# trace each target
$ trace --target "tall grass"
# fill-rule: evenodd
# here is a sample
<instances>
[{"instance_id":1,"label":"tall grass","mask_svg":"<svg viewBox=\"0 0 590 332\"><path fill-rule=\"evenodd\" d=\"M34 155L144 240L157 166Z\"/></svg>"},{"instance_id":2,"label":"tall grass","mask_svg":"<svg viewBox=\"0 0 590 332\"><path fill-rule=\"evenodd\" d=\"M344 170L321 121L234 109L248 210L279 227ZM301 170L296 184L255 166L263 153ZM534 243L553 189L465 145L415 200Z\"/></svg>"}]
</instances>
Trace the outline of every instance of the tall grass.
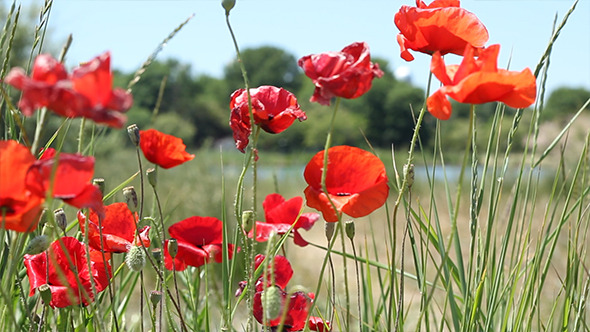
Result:
<instances>
[{"instance_id":1,"label":"tall grass","mask_svg":"<svg viewBox=\"0 0 590 332\"><path fill-rule=\"evenodd\" d=\"M126 267L124 254L112 254L110 289L98 294L91 304L55 309L45 304L37 290L29 297L29 280L22 260L28 245L42 234L54 239L62 235L51 212L63 206L68 217L67 235L84 239L75 216L77 211L58 200L48 199L40 228L28 234L0 229L1 331L250 331L267 330L255 321L252 313L255 281L270 262L255 270L254 256L282 254L290 260L294 271L288 291L316 292L310 315L329 320L334 331L590 331L590 310L587 305L590 288L589 230L590 226L590 133L586 127L572 135L590 102L586 102L546 147L539 142L543 104L552 48L578 1L556 26L534 72L539 86L537 103L530 109L510 109L499 103L490 124L479 121L477 105L472 106L468 127L464 128L465 147L458 159L456 149L449 149L443 134L447 122L437 122L434 145L424 145L418 134L426 109L416 111L416 131L407 151L396 147L389 152L366 147L380 157L388 168L391 193L385 206L366 217L337 222L334 236L327 239L322 224L302 234L311 244L304 248L292 245L288 234L260 244L246 236L245 211L252 210L258 221L264 216L259 197L275 192L287 197L302 196L305 183L301 174L313 152L285 155L250 149L244 156L233 150L208 148L197 150L195 160L170 170L158 169L158 185L148 186L143 170L149 167L143 157L126 142L126 132L106 129L81 119L61 119L62 124L49 141L43 142L39 133L52 114L42 110L37 117L33 137L21 123L28 121L18 110L14 92L5 84L0 85L3 140L15 139L36 151L45 146L96 156L95 176L105 179L104 204L125 201L122 188L132 185L139 189L141 207L139 225L152 225L152 248L145 248L149 261L140 274ZM179 271L163 269L159 253L169 225L193 215L215 216L224 222L223 243L236 243L236 251L223 250L223 261ZM5 76L21 7L11 6L0 39L0 51L4 57L1 76ZM46 1L40 15L29 62L42 49L52 2ZM127 88L141 83L141 76L165 44L187 23L188 19L170 34L139 69ZM239 55L239 35L232 32L227 10L227 23ZM241 281L247 281L244 291L235 296ZM254 142L265 137L254 132ZM339 142L330 142L329 132L326 147ZM526 137L524 142L516 142L517 137ZM516 151L517 143L525 148Z\"/></svg>"}]
</instances>

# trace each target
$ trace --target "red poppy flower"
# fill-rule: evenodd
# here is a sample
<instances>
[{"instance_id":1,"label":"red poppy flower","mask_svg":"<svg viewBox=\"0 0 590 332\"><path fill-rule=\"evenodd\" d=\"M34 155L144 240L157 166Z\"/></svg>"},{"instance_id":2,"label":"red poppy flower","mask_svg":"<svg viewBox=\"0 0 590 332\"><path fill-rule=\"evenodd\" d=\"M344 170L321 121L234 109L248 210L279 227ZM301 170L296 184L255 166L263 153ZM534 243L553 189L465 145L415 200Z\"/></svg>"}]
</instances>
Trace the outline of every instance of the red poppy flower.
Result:
<instances>
[{"instance_id":1,"label":"red poppy flower","mask_svg":"<svg viewBox=\"0 0 590 332\"><path fill-rule=\"evenodd\" d=\"M321 317L311 316L308 322L308 326L311 331L326 332L331 331L331 326L329 322L322 319Z\"/></svg>"},{"instance_id":2,"label":"red poppy flower","mask_svg":"<svg viewBox=\"0 0 590 332\"><path fill-rule=\"evenodd\" d=\"M52 295L50 306L60 308L82 303L86 305L93 300L92 285L93 281L97 292L104 290L109 282L106 270L111 271L108 262L104 263L101 252L90 249L90 271L84 244L73 237L63 237L52 243L47 251L36 255L24 255L24 262L30 282L30 296L34 294L36 289L43 284L48 284Z\"/></svg>"},{"instance_id":3,"label":"red poppy flower","mask_svg":"<svg viewBox=\"0 0 590 332\"><path fill-rule=\"evenodd\" d=\"M274 301L279 303L281 307L277 312L279 313L276 318L271 318L266 321L266 326L273 327L278 327L282 322L285 331L299 331L305 329L307 315L312 302L313 293L307 294L300 291L288 294L285 289L293 274L292 268L288 260L283 256L278 255L273 258L272 262L267 262L268 266L267 272L262 275L257 281L255 287L255 292L253 304L253 314L255 318L259 323L264 324L264 307L262 301L263 293L271 287L276 287L276 292L274 295L280 297ZM325 331L323 324L318 323L321 318L315 317L311 317L307 323L312 331ZM255 267L256 269L265 261L265 256L260 254L255 257ZM241 286L245 286L245 282L241 282ZM265 286L265 274L267 282Z\"/></svg>"},{"instance_id":4,"label":"red poppy flower","mask_svg":"<svg viewBox=\"0 0 590 332\"><path fill-rule=\"evenodd\" d=\"M12 68L3 81L24 92L18 106L26 116L32 115L37 108L46 107L65 117L83 117L91 119L96 122L119 128L125 123L126 118L122 113L128 110L132 104L132 96L124 90L119 88L112 89L113 74L110 70L110 53L106 52L73 70L72 74L68 75L63 65L48 54L39 55L35 60L31 77L27 77L25 71L21 68Z\"/></svg>"},{"instance_id":5,"label":"red poppy flower","mask_svg":"<svg viewBox=\"0 0 590 332\"><path fill-rule=\"evenodd\" d=\"M104 208L102 200L102 194L98 187L90 183L93 177L95 157L86 157L78 154L60 153L56 160L56 151L53 149L47 149L39 160L35 161L29 169L26 178L26 182L28 187L39 195L44 195L51 189L52 197L61 199L66 203L78 208L91 208L102 216L104 216ZM54 173L54 166L57 161L57 166Z\"/></svg>"},{"instance_id":6,"label":"red poppy flower","mask_svg":"<svg viewBox=\"0 0 590 332\"><path fill-rule=\"evenodd\" d=\"M478 59L474 58L475 50L471 47L467 48L460 65L445 65L440 53L435 53L432 58L431 65L431 71L441 82L443 86L427 99L427 106L430 113L442 120L448 119L451 114L451 105L447 97L448 96L462 103L479 104L496 101L505 103L508 107L521 108L530 106L536 99L536 80L531 70L527 68L520 72L497 69L497 59L500 47L499 45L492 45L480 51Z\"/></svg>"},{"instance_id":7,"label":"red poppy flower","mask_svg":"<svg viewBox=\"0 0 590 332\"><path fill-rule=\"evenodd\" d=\"M383 72L376 63L371 63L368 44L362 42L357 42L343 48L341 52L330 52L305 56L298 60L298 64L315 85L315 90L310 102L317 102L323 105L329 105L331 98L336 97L351 99L359 97L367 92L371 87L373 78L383 76Z\"/></svg>"},{"instance_id":8,"label":"red poppy flower","mask_svg":"<svg viewBox=\"0 0 590 332\"><path fill-rule=\"evenodd\" d=\"M292 277L293 273L292 267L290 263L286 257L277 254L271 262L265 262L266 255L259 254L255 256L255 271L264 263L268 265L268 268L266 272L262 272L262 275L259 279L256 286L256 291L261 291L265 287L262 281L266 274L267 283L266 287L273 285L275 285L283 289L285 288Z\"/></svg>"},{"instance_id":9,"label":"red poppy flower","mask_svg":"<svg viewBox=\"0 0 590 332\"><path fill-rule=\"evenodd\" d=\"M280 133L286 129L297 119L300 121L306 120L306 115L300 108L296 98L292 93L282 88L271 86L262 86L250 90L254 121L258 125L265 131L272 134ZM248 144L251 131L251 127L247 93L244 89L238 89L231 96L230 107L231 111L230 122L237 148L242 152Z\"/></svg>"},{"instance_id":10,"label":"red poppy flower","mask_svg":"<svg viewBox=\"0 0 590 332\"><path fill-rule=\"evenodd\" d=\"M309 230L319 218L318 213L304 213L299 216L303 203L303 197L295 197L286 201L280 194L275 193L267 196L263 202L263 206L265 213L265 218L266 222L256 222L256 240L260 242L264 242L268 240L272 232L282 235L288 232L293 224L294 243L300 246L305 246L309 243L303 239L297 230L301 228ZM249 232L249 237L253 237L254 231Z\"/></svg>"},{"instance_id":11,"label":"red poppy flower","mask_svg":"<svg viewBox=\"0 0 590 332\"><path fill-rule=\"evenodd\" d=\"M321 179L323 168L324 151L318 152L307 165L304 172L304 176L308 186L304 191L307 201L307 205L320 211L326 221L331 222L338 221L338 215L344 213L355 218L366 216L384 204L388 196L389 190L388 181L384 165L379 158L367 151L352 146L336 146L328 149L328 170L326 180L327 189L330 200L322 190ZM330 201L336 206L335 212Z\"/></svg>"},{"instance_id":12,"label":"red poppy flower","mask_svg":"<svg viewBox=\"0 0 590 332\"><path fill-rule=\"evenodd\" d=\"M168 239L164 245L165 265L167 269L172 270L182 271L188 266L193 266L198 267L213 260L217 262L222 262L223 250L222 244L223 236L222 232L223 226L222 221L213 217L207 217L193 216L176 223L169 227L169 233L171 238L176 238L178 245L178 252L173 260L168 251ZM233 244L228 244L229 259L233 252Z\"/></svg>"},{"instance_id":13,"label":"red poppy flower","mask_svg":"<svg viewBox=\"0 0 590 332\"><path fill-rule=\"evenodd\" d=\"M96 250L101 250L100 230L99 225L102 225L102 233L104 252L112 252L116 253L127 252L131 246L141 246L142 241L145 247L150 247L150 241L149 234L150 226L146 226L139 230L138 236L136 236L136 227L137 213L133 214L129 209L126 203L120 202L105 206L105 216L103 220L99 221L98 215L92 211L88 214L89 234L89 245ZM85 230L86 216L80 211L78 213L78 219L81 230L84 234Z\"/></svg>"},{"instance_id":14,"label":"red poppy flower","mask_svg":"<svg viewBox=\"0 0 590 332\"><path fill-rule=\"evenodd\" d=\"M466 46L483 47L489 38L487 30L481 21L472 13L460 7L460 0L436 0L427 6L422 0L416 0L416 7L404 6L395 14L394 21L400 32L397 37L401 52L401 57L407 61L411 61L415 58L410 54L409 49L431 55L438 51L443 55L449 53L460 55L464 53Z\"/></svg>"},{"instance_id":15,"label":"red poppy flower","mask_svg":"<svg viewBox=\"0 0 590 332\"><path fill-rule=\"evenodd\" d=\"M35 158L31 153L28 148L13 140L6 141L2 140L0 146L0 227L19 232L29 232L35 230L42 210L42 205L44 201L44 195L39 195L27 187L25 182L27 171L31 165L35 162Z\"/></svg>"},{"instance_id":16,"label":"red poppy flower","mask_svg":"<svg viewBox=\"0 0 590 332\"><path fill-rule=\"evenodd\" d=\"M177 166L193 159L195 156L186 152L186 146L181 139L171 135L165 134L155 129L140 130L140 147L143 152L146 159L153 163L158 165L163 168L168 169Z\"/></svg>"}]
</instances>

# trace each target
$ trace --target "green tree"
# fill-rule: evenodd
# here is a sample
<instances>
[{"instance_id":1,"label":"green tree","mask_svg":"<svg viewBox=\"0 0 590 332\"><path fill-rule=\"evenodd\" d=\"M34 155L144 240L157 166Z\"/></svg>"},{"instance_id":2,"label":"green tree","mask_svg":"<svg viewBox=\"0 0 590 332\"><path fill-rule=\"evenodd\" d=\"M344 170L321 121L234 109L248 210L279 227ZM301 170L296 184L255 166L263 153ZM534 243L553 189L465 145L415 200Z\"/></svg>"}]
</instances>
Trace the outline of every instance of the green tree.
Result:
<instances>
[{"instance_id":1,"label":"green tree","mask_svg":"<svg viewBox=\"0 0 590 332\"><path fill-rule=\"evenodd\" d=\"M554 90L550 95L547 101L542 118L544 120L551 120L556 118L560 118L562 119L571 117L574 112L578 111L583 104L590 98L590 91L584 88L561 87Z\"/></svg>"},{"instance_id":2,"label":"green tree","mask_svg":"<svg viewBox=\"0 0 590 332\"><path fill-rule=\"evenodd\" d=\"M364 95L355 100L347 101L347 105L366 118L367 126L365 133L370 142L376 146L388 148L393 144L397 146L409 144L414 131L414 116L412 110L416 115L424 104L424 93L422 89L413 86L408 82L397 81L389 68L389 64L386 60L377 58L372 60L378 64L384 73L383 77L374 79L370 90ZM424 140L430 135L433 121L427 117L420 132Z\"/></svg>"},{"instance_id":3,"label":"green tree","mask_svg":"<svg viewBox=\"0 0 590 332\"><path fill-rule=\"evenodd\" d=\"M284 88L294 93L301 87L303 75L298 66L295 57L286 51L276 47L270 46L264 46L260 47L244 49L241 53L242 60L248 75L250 86L254 88L263 85L271 85ZM241 69L237 60L235 60L224 68L224 77L228 85L229 93L244 87Z\"/></svg>"}]
</instances>

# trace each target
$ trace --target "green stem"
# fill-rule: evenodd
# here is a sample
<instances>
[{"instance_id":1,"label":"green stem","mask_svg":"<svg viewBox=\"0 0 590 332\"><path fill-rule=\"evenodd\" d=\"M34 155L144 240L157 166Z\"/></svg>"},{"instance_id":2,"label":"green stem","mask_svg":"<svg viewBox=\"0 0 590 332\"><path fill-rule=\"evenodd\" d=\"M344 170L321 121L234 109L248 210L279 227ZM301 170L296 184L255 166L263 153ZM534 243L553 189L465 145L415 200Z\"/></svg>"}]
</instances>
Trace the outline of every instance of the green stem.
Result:
<instances>
[{"instance_id":1,"label":"green stem","mask_svg":"<svg viewBox=\"0 0 590 332\"><path fill-rule=\"evenodd\" d=\"M78 144L77 151L80 155L82 153L82 149L83 143L84 133L86 118L82 117L84 118L81 118L79 134L78 139Z\"/></svg>"}]
</instances>

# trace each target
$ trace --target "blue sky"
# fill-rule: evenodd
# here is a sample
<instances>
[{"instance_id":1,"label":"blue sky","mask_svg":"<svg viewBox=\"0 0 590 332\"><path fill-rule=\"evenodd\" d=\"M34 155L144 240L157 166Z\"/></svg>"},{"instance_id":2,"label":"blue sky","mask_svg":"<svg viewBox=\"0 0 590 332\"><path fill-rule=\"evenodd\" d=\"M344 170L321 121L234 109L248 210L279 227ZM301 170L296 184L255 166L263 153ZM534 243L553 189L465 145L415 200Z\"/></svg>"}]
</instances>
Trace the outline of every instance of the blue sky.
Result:
<instances>
[{"instance_id":1,"label":"blue sky","mask_svg":"<svg viewBox=\"0 0 590 332\"><path fill-rule=\"evenodd\" d=\"M193 18L159 54L158 59L176 58L185 63L190 63L195 74L208 74L219 77L225 65L234 58L233 44L226 26L224 12L219 0L179 1L61 0L54 3L49 24L56 41L63 41L68 34L73 33L73 42L66 60L69 66L85 61L106 50L112 52L112 66L130 72L136 70L164 38L179 24L194 13ZM339 50L355 41L366 41L371 49L371 55L389 60L392 70L409 71L414 84L422 87L426 86L430 56L415 53L416 61L407 62L400 58L396 37L398 32L392 18L402 4L415 5L415 1L367 0L238 0L229 17L241 48L269 45L273 45L286 49L298 58L308 54ZM489 44L501 43L499 66L504 67L510 62L511 70L521 70L526 67L534 68L545 49L550 36L555 15L559 22L574 1L564 0L466 0L461 2L462 7L476 14L486 26L490 34ZM549 73L549 89L564 85L590 89L590 0L581 0L571 19L555 45ZM458 57L448 57L447 64L459 61ZM41 0L27 0L23 3L42 3Z\"/></svg>"}]
</instances>

